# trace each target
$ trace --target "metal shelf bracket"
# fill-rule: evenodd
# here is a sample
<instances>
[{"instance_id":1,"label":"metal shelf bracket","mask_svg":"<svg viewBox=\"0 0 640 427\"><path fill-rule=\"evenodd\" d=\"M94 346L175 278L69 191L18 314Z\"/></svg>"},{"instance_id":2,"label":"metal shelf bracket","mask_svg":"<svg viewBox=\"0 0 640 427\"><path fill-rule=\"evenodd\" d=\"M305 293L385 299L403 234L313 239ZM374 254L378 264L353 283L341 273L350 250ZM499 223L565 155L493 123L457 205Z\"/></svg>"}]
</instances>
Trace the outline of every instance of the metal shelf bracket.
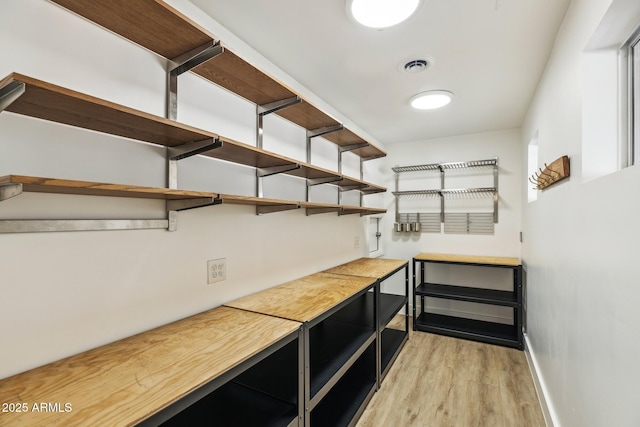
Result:
<instances>
[{"instance_id":1,"label":"metal shelf bracket","mask_svg":"<svg viewBox=\"0 0 640 427\"><path fill-rule=\"evenodd\" d=\"M297 163L292 163L294 164L290 164L270 167L260 168L256 168L256 176L260 178L287 172L294 170L300 169L301 165Z\"/></svg>"},{"instance_id":2,"label":"metal shelf bracket","mask_svg":"<svg viewBox=\"0 0 640 427\"><path fill-rule=\"evenodd\" d=\"M211 59L223 53L224 49L217 40L213 40L202 45L173 59L169 60L167 67L167 117L172 120L177 120L177 108L178 76Z\"/></svg>"},{"instance_id":3,"label":"metal shelf bracket","mask_svg":"<svg viewBox=\"0 0 640 427\"><path fill-rule=\"evenodd\" d=\"M221 204L222 200L220 198L205 197L201 198L198 198L186 200L167 200L167 211L179 211L191 209L213 205Z\"/></svg>"},{"instance_id":4,"label":"metal shelf bracket","mask_svg":"<svg viewBox=\"0 0 640 427\"><path fill-rule=\"evenodd\" d=\"M0 88L0 112L4 111L11 104L25 92L26 83L13 81Z\"/></svg>"},{"instance_id":5,"label":"metal shelf bracket","mask_svg":"<svg viewBox=\"0 0 640 427\"><path fill-rule=\"evenodd\" d=\"M301 205L297 204L298 205L260 205L256 206L256 214L259 215L290 210L299 209Z\"/></svg>"},{"instance_id":6,"label":"metal shelf bracket","mask_svg":"<svg viewBox=\"0 0 640 427\"><path fill-rule=\"evenodd\" d=\"M175 147L169 147L167 150L167 156L170 161L175 161L180 160L215 149L223 146L223 141L217 138L208 138L203 140L191 142Z\"/></svg>"},{"instance_id":7,"label":"metal shelf bracket","mask_svg":"<svg viewBox=\"0 0 640 427\"><path fill-rule=\"evenodd\" d=\"M170 221L166 219L140 219L138 220L0 220L0 233L24 233L47 232L91 231L123 230L146 229L170 229Z\"/></svg>"},{"instance_id":8,"label":"metal shelf bracket","mask_svg":"<svg viewBox=\"0 0 640 427\"><path fill-rule=\"evenodd\" d=\"M343 146L339 146L340 153L341 152L346 152L351 151L369 146L369 144L365 142L366 143L359 143L348 145Z\"/></svg>"},{"instance_id":9,"label":"metal shelf bracket","mask_svg":"<svg viewBox=\"0 0 640 427\"><path fill-rule=\"evenodd\" d=\"M339 181L344 178L340 176L333 176L335 177L319 178L311 178L307 179L307 186L313 186L317 185L330 183L334 182Z\"/></svg>"},{"instance_id":10,"label":"metal shelf bracket","mask_svg":"<svg viewBox=\"0 0 640 427\"><path fill-rule=\"evenodd\" d=\"M306 134L308 139L314 138L320 136L342 130L344 128L343 124L338 124L336 125L323 127L321 128L311 130L307 130Z\"/></svg>"},{"instance_id":11,"label":"metal shelf bracket","mask_svg":"<svg viewBox=\"0 0 640 427\"><path fill-rule=\"evenodd\" d=\"M22 194L23 190L23 185L20 183L16 184L0 184L0 202Z\"/></svg>"}]
</instances>

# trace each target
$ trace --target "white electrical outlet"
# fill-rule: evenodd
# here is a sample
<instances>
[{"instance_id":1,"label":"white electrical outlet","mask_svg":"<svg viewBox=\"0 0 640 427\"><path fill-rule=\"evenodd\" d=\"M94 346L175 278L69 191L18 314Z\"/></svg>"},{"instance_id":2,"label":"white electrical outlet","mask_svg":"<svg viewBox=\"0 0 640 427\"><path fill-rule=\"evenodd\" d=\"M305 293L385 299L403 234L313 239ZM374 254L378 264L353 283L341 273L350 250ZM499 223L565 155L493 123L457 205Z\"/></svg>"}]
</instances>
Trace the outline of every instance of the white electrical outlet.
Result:
<instances>
[{"instance_id":1,"label":"white electrical outlet","mask_svg":"<svg viewBox=\"0 0 640 427\"><path fill-rule=\"evenodd\" d=\"M355 237L354 238L354 249L359 249L360 245L360 238L361 237L357 236Z\"/></svg>"},{"instance_id":2,"label":"white electrical outlet","mask_svg":"<svg viewBox=\"0 0 640 427\"><path fill-rule=\"evenodd\" d=\"M219 258L221 259L209 260L207 262L207 283L210 284L226 280L226 271L227 273L226 264L226 258Z\"/></svg>"}]
</instances>

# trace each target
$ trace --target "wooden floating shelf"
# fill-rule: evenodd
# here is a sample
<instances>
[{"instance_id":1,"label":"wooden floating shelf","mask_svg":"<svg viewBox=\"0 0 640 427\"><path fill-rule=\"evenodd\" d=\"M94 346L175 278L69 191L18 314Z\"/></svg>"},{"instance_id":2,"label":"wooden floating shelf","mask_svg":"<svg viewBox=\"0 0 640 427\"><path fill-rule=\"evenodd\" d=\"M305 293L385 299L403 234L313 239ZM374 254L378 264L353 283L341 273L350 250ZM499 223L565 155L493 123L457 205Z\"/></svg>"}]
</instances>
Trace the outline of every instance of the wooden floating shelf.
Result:
<instances>
[{"instance_id":1,"label":"wooden floating shelf","mask_svg":"<svg viewBox=\"0 0 640 427\"><path fill-rule=\"evenodd\" d=\"M148 199L179 200L183 200L207 198L212 200L218 198L218 193L169 189L165 188L146 187L127 185L60 179L14 175L0 177L0 186L13 184L22 186L22 191L29 192L100 196L125 197Z\"/></svg>"},{"instance_id":2,"label":"wooden floating shelf","mask_svg":"<svg viewBox=\"0 0 640 427\"><path fill-rule=\"evenodd\" d=\"M108 2L88 2L81 0L52 0L56 3L153 52L168 59L173 59L205 44L214 42L214 38L205 30L188 18L161 1L151 0L137 0L133 6L128 0L112 0ZM225 48L223 53L194 68L193 72L218 85L257 105L263 105L297 96L292 90L256 68ZM314 130L329 126L339 125L339 122L302 98L300 103L275 112L280 116L308 130ZM367 142L348 128L322 136L341 147L361 143L368 145L351 151L365 160L387 156L385 151Z\"/></svg>"},{"instance_id":3,"label":"wooden floating shelf","mask_svg":"<svg viewBox=\"0 0 640 427\"><path fill-rule=\"evenodd\" d=\"M73 126L169 147L177 147L204 140L219 140L220 146L201 153L206 156L256 168L291 167L281 173L308 179L322 179L333 178L335 183L341 180L345 182L356 182L366 191L371 188L386 192L385 188L344 176L338 173L283 156L206 131L75 91L16 73L13 73L0 81L0 89L23 84L25 92L6 107L6 111Z\"/></svg>"},{"instance_id":4,"label":"wooden floating shelf","mask_svg":"<svg viewBox=\"0 0 640 427\"><path fill-rule=\"evenodd\" d=\"M0 381L0 402L29 402L29 410L35 402L68 402L73 405L69 412L48 411L42 412L34 411L2 413L3 425L27 426L40 425L135 425L197 389L231 370L258 353L299 330L301 324L292 321L225 307L219 307L214 309L65 359L4 379Z\"/></svg>"},{"instance_id":5,"label":"wooden floating shelf","mask_svg":"<svg viewBox=\"0 0 640 427\"><path fill-rule=\"evenodd\" d=\"M349 206L325 203L305 202L236 195L223 194L207 192L127 185L63 179L50 178L15 175L0 176L0 188L11 185L21 187L14 195L24 192L49 193L62 194L137 198L146 199L158 199L170 201L175 200L192 201L197 202L193 207L205 206L219 203L256 206L261 209L261 213L266 213L290 209L305 208L345 214L358 213L365 215L387 212L385 209Z\"/></svg>"}]
</instances>

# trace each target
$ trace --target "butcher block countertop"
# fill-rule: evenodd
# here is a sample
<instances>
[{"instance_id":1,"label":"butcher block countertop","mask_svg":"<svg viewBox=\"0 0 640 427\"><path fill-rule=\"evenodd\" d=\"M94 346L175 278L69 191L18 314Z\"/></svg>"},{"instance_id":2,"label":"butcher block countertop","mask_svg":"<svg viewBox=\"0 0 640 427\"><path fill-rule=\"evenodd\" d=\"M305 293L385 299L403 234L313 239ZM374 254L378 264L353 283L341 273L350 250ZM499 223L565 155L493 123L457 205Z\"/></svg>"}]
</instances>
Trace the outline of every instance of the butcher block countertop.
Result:
<instances>
[{"instance_id":1,"label":"butcher block countertop","mask_svg":"<svg viewBox=\"0 0 640 427\"><path fill-rule=\"evenodd\" d=\"M0 381L0 401L5 411L0 412L0 423L3 427L44 425L49 426L120 426L135 425L275 343L300 329L300 324L289 320L252 313L227 307L219 307L61 360Z\"/></svg>"},{"instance_id":2,"label":"butcher block countertop","mask_svg":"<svg viewBox=\"0 0 640 427\"><path fill-rule=\"evenodd\" d=\"M251 311L301 322L309 322L361 291L374 284L376 280L372 278L342 275L320 272L235 300L225 304L226 306Z\"/></svg>"},{"instance_id":3,"label":"butcher block countertop","mask_svg":"<svg viewBox=\"0 0 640 427\"><path fill-rule=\"evenodd\" d=\"M518 258L486 256L464 255L449 254L429 253L422 253L414 257L414 260L421 261L468 264L485 265L508 266L519 266L521 263Z\"/></svg>"},{"instance_id":4,"label":"butcher block countertop","mask_svg":"<svg viewBox=\"0 0 640 427\"><path fill-rule=\"evenodd\" d=\"M330 273L357 276L380 279L400 269L409 263L405 260L376 258L361 258L324 271Z\"/></svg>"}]
</instances>

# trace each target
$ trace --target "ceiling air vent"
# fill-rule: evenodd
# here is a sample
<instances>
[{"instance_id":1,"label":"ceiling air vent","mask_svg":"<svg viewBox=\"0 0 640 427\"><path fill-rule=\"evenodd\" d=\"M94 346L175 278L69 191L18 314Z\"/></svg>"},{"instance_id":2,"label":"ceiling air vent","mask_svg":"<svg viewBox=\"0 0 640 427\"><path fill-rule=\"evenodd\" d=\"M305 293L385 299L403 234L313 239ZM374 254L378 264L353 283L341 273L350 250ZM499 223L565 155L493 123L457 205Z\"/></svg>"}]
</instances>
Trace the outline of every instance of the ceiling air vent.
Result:
<instances>
[{"instance_id":1,"label":"ceiling air vent","mask_svg":"<svg viewBox=\"0 0 640 427\"><path fill-rule=\"evenodd\" d=\"M422 59L415 59L417 60L412 60L405 63L404 68L405 71L411 73L417 73L423 71L427 68L429 64L426 60Z\"/></svg>"}]
</instances>

